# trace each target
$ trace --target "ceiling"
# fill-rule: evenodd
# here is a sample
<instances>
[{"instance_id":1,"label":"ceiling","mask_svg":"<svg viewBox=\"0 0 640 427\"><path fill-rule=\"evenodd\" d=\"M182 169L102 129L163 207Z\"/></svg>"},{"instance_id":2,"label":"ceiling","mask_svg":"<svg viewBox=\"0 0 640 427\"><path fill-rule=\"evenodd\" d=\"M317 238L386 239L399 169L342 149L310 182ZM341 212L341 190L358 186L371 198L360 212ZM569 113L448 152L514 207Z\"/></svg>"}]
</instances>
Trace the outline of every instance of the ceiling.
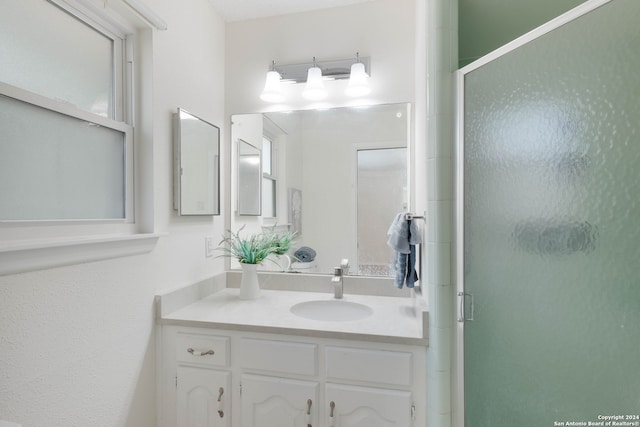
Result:
<instances>
[{"instance_id":1,"label":"ceiling","mask_svg":"<svg viewBox=\"0 0 640 427\"><path fill-rule=\"evenodd\" d=\"M209 0L209 1L226 22L232 22L303 12L367 2L373 0Z\"/></svg>"}]
</instances>

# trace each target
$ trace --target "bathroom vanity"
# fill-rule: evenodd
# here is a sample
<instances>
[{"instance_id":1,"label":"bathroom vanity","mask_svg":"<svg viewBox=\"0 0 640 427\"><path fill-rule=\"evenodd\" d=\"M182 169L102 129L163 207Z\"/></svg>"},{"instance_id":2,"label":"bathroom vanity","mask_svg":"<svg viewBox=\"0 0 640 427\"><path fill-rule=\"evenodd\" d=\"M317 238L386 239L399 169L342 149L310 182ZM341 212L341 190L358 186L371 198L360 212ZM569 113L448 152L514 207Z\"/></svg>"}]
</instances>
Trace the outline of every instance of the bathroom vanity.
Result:
<instances>
[{"instance_id":1,"label":"bathroom vanity","mask_svg":"<svg viewBox=\"0 0 640 427\"><path fill-rule=\"evenodd\" d=\"M343 300L335 300L332 293L279 290L263 290L259 299L247 301L238 299L238 289L224 287L205 291L182 290L179 296L169 294L157 297L158 329L158 355L159 427L215 426L236 427L331 426L341 427L390 426L424 426L426 417L426 312L416 302L416 298L345 294Z\"/></svg>"}]
</instances>

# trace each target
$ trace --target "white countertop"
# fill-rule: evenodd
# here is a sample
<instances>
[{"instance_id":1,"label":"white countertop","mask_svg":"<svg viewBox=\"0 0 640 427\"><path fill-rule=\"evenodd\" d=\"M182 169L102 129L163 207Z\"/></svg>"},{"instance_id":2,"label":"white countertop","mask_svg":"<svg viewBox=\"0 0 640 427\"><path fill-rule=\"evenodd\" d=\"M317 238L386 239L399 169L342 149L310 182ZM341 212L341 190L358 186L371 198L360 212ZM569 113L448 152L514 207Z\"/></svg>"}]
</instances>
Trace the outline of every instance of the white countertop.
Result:
<instances>
[{"instance_id":1,"label":"white countertop","mask_svg":"<svg viewBox=\"0 0 640 427\"><path fill-rule=\"evenodd\" d=\"M296 335L420 345L427 345L427 314L422 308L416 307L415 298L344 294L343 300L363 304L373 309L373 314L365 319L353 321L322 321L303 318L289 312L292 306L300 302L316 300L332 300L334 294L311 292L276 290L262 290L260 296L254 300L240 300L238 288L225 288L168 313L160 312L158 322L162 324L203 327L270 333L280 333Z\"/></svg>"}]
</instances>

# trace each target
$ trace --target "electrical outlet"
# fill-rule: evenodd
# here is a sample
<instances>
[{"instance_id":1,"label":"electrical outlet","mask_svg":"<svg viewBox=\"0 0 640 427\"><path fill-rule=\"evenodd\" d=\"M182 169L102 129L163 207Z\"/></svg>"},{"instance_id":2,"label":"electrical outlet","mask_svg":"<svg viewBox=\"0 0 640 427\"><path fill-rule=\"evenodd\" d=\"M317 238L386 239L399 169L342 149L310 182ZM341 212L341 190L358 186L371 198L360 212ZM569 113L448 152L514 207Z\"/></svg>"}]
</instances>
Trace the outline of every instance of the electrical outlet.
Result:
<instances>
[{"instance_id":1,"label":"electrical outlet","mask_svg":"<svg viewBox=\"0 0 640 427\"><path fill-rule=\"evenodd\" d=\"M214 238L210 236L206 236L208 237L205 237L205 257L209 257L213 256L215 248Z\"/></svg>"}]
</instances>

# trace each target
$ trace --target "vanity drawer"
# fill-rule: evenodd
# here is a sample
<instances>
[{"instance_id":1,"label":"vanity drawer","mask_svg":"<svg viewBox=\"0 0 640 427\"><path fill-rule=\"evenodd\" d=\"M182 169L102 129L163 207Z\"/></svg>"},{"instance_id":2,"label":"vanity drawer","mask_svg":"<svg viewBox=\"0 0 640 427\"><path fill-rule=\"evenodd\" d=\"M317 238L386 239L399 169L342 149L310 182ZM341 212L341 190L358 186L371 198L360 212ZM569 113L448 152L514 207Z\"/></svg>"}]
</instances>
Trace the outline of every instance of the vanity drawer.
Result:
<instances>
[{"instance_id":1,"label":"vanity drawer","mask_svg":"<svg viewBox=\"0 0 640 427\"><path fill-rule=\"evenodd\" d=\"M229 338L204 334L184 333L177 333L176 340L176 360L180 362L186 362L202 364L213 366L228 366L229 362Z\"/></svg>"},{"instance_id":2,"label":"vanity drawer","mask_svg":"<svg viewBox=\"0 0 640 427\"><path fill-rule=\"evenodd\" d=\"M313 344L282 341L278 341L244 338L239 343L238 359L241 367L249 369L281 373L312 376L316 375L317 357L317 345Z\"/></svg>"},{"instance_id":3,"label":"vanity drawer","mask_svg":"<svg viewBox=\"0 0 640 427\"><path fill-rule=\"evenodd\" d=\"M327 378L343 380L363 381L388 385L410 387L412 383L412 364L413 358L411 352L406 352L362 349L331 346L326 346L325 351L325 364Z\"/></svg>"}]
</instances>

